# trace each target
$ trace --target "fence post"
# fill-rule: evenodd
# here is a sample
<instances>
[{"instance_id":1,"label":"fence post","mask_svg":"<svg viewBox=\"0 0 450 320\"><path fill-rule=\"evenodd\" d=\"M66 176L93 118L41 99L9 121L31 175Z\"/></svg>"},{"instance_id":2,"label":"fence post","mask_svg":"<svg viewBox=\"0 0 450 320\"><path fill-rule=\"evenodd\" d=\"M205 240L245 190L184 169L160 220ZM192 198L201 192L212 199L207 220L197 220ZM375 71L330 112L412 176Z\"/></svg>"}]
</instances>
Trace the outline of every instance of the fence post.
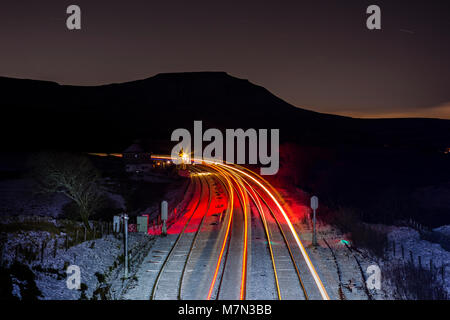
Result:
<instances>
[{"instance_id":1,"label":"fence post","mask_svg":"<svg viewBox=\"0 0 450 320\"><path fill-rule=\"evenodd\" d=\"M58 242L57 238L55 238L54 245L53 257L56 258L57 248Z\"/></svg>"},{"instance_id":2,"label":"fence post","mask_svg":"<svg viewBox=\"0 0 450 320\"><path fill-rule=\"evenodd\" d=\"M41 264L43 264L44 256L45 247L46 243L46 239L42 241L41 252Z\"/></svg>"},{"instance_id":3,"label":"fence post","mask_svg":"<svg viewBox=\"0 0 450 320\"><path fill-rule=\"evenodd\" d=\"M87 239L87 229L85 225L84 227L84 241L88 240Z\"/></svg>"}]
</instances>

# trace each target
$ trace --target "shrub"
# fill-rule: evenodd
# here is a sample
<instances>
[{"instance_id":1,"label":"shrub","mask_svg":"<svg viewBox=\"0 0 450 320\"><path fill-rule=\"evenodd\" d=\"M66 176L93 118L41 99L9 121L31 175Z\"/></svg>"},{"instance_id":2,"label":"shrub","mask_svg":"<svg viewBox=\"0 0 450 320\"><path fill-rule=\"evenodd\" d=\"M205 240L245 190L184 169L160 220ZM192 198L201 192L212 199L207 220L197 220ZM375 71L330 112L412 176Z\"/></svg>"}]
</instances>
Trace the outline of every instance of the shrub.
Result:
<instances>
[{"instance_id":1,"label":"shrub","mask_svg":"<svg viewBox=\"0 0 450 320\"><path fill-rule=\"evenodd\" d=\"M9 233L21 232L32 231L46 231L52 234L59 234L60 232L57 226L53 223L49 221L36 220L30 219L26 219L23 221L16 221L4 224L0 224L0 232Z\"/></svg>"},{"instance_id":2,"label":"shrub","mask_svg":"<svg viewBox=\"0 0 450 320\"><path fill-rule=\"evenodd\" d=\"M391 267L386 271L384 272L387 281L391 283L395 287L398 298L410 300L445 300L450 298L438 278L439 276L437 272L433 272L427 269L424 269L409 262L409 263L398 265Z\"/></svg>"},{"instance_id":3,"label":"shrub","mask_svg":"<svg viewBox=\"0 0 450 320\"><path fill-rule=\"evenodd\" d=\"M368 249L371 253L380 258L383 258L387 244L387 235L385 231L379 230L374 227L365 224L361 224L360 227L352 231L352 240L357 247L362 247Z\"/></svg>"},{"instance_id":4,"label":"shrub","mask_svg":"<svg viewBox=\"0 0 450 320\"><path fill-rule=\"evenodd\" d=\"M0 300L15 300L19 299L12 294L13 286L11 276L8 268L0 267Z\"/></svg>"},{"instance_id":5,"label":"shrub","mask_svg":"<svg viewBox=\"0 0 450 320\"><path fill-rule=\"evenodd\" d=\"M42 295L40 291L37 287L35 281L35 275L27 265L15 261L11 266L9 271L11 275L20 280L19 286L20 288L20 293L22 300L36 300Z\"/></svg>"},{"instance_id":6,"label":"shrub","mask_svg":"<svg viewBox=\"0 0 450 320\"><path fill-rule=\"evenodd\" d=\"M81 291L80 298L78 299L82 300L86 300L88 299L86 295L86 291L88 288L88 287L85 283L81 283L80 285L80 289L79 290Z\"/></svg>"},{"instance_id":7,"label":"shrub","mask_svg":"<svg viewBox=\"0 0 450 320\"><path fill-rule=\"evenodd\" d=\"M57 279L57 280L61 280L65 279L65 273L53 268L43 268L42 266L38 265L34 266L33 265L32 269L38 272L40 272L48 274L56 275Z\"/></svg>"},{"instance_id":8,"label":"shrub","mask_svg":"<svg viewBox=\"0 0 450 320\"><path fill-rule=\"evenodd\" d=\"M86 291L88 288L88 287L85 283L81 283L80 285L80 289L78 290L82 291Z\"/></svg>"},{"instance_id":9,"label":"shrub","mask_svg":"<svg viewBox=\"0 0 450 320\"><path fill-rule=\"evenodd\" d=\"M331 222L343 232L352 234L350 236L353 243L356 247L365 248L374 255L382 259L387 245L387 234L383 231L362 222L359 217L356 211L350 208L339 208L335 213Z\"/></svg>"},{"instance_id":10,"label":"shrub","mask_svg":"<svg viewBox=\"0 0 450 320\"><path fill-rule=\"evenodd\" d=\"M104 283L105 281L105 276L102 274L98 272L96 272L95 275L96 276L99 283Z\"/></svg>"},{"instance_id":11,"label":"shrub","mask_svg":"<svg viewBox=\"0 0 450 320\"><path fill-rule=\"evenodd\" d=\"M108 285L102 284L104 285L100 285L93 293L93 294L92 300L99 300L97 299L104 300L109 300L109 294L110 286Z\"/></svg>"}]
</instances>

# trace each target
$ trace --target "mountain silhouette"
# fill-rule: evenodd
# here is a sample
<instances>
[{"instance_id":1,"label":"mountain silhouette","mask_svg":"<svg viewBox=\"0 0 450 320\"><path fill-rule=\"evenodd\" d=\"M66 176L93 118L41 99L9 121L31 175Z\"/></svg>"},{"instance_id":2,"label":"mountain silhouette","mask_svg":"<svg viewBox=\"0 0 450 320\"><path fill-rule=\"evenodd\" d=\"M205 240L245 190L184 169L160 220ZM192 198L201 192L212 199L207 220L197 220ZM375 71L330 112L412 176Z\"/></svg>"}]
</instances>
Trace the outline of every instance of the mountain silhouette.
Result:
<instances>
[{"instance_id":1,"label":"mountain silhouette","mask_svg":"<svg viewBox=\"0 0 450 320\"><path fill-rule=\"evenodd\" d=\"M60 85L54 82L0 77L0 104L3 116L2 134L5 140L4 149L29 151L47 148L67 150L120 152L135 139L145 139L151 142L159 152L169 151L170 137L173 130L180 127L192 130L194 120L203 120L204 131L210 127L222 129L234 128L280 128L280 140L314 145L381 144L408 145L442 148L450 139L450 121L435 119L357 119L315 112L295 107L272 94L267 90L248 81L231 76L224 72L161 73L146 79L117 84L94 86L82 86Z\"/></svg>"}]
</instances>

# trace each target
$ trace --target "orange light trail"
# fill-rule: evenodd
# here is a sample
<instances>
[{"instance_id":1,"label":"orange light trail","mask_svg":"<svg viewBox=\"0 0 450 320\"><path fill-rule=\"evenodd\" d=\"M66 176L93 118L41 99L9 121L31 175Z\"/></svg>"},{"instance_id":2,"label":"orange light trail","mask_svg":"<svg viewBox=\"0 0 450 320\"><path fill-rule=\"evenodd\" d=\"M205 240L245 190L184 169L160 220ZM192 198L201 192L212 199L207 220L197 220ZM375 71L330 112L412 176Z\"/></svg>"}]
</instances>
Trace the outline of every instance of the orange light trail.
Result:
<instances>
[{"instance_id":1,"label":"orange light trail","mask_svg":"<svg viewBox=\"0 0 450 320\"><path fill-rule=\"evenodd\" d=\"M246 194L241 186L241 182L239 182L240 178L238 176L234 176L232 173L228 173L232 178L235 182L239 190L240 195L242 200L242 204L244 215L244 235L243 254L243 258L241 274L240 298L240 300L245 300L246 286L247 262L248 234L248 218L246 201L247 199Z\"/></svg>"},{"instance_id":2,"label":"orange light trail","mask_svg":"<svg viewBox=\"0 0 450 320\"><path fill-rule=\"evenodd\" d=\"M122 154L116 153L88 153L89 155L103 157L113 156L114 157L122 157Z\"/></svg>"},{"instance_id":3,"label":"orange light trail","mask_svg":"<svg viewBox=\"0 0 450 320\"><path fill-rule=\"evenodd\" d=\"M229 170L233 170L240 173L249 178L262 188L267 195L271 198L283 216L297 244L308 267L318 289L321 295L323 300L330 300L325 288L303 245L299 237L288 216L285 211L271 191L266 187L259 181L251 175L245 172L230 165L216 161L212 160L202 159L198 159L192 158L193 162L203 163L207 163L211 165L222 166L224 170L228 169L228 174L233 175ZM255 173L252 173L261 179L268 185L273 188L268 182ZM161 156L157 156L160 158L172 159L171 157Z\"/></svg>"},{"instance_id":4,"label":"orange light trail","mask_svg":"<svg viewBox=\"0 0 450 320\"><path fill-rule=\"evenodd\" d=\"M265 217L262 205L260 200L256 193L255 189L249 184L249 182L244 180L244 181L248 186L252 192L248 192L253 199L258 210L259 210L267 238L268 242L269 251L271 256L272 266L274 270L275 284L276 284L278 299L281 300L281 294L278 277L277 270L273 253L273 251L271 243L271 239L269 230L267 226L267 222ZM249 190L248 188L245 189Z\"/></svg>"},{"instance_id":5,"label":"orange light trail","mask_svg":"<svg viewBox=\"0 0 450 320\"><path fill-rule=\"evenodd\" d=\"M323 284L318 275L298 235L289 218L284 210L277 200L267 188L256 179L243 171L228 165L222 164L218 164L224 166L225 166L242 174L251 179L255 182L266 192L276 205L282 214L289 227L290 230L295 239L298 246L304 258L318 288L320 292L323 299L328 300L330 299L325 289Z\"/></svg>"},{"instance_id":6,"label":"orange light trail","mask_svg":"<svg viewBox=\"0 0 450 320\"><path fill-rule=\"evenodd\" d=\"M231 224L233 213L233 206L234 202L233 189L230 181L226 175L222 173L225 178L226 179L229 186L230 202L230 211L226 231L219 256L216 266L215 271L209 290L207 297L207 300L210 300L212 295L217 278L224 252L228 237L231 226ZM219 172L223 171L217 168Z\"/></svg>"}]
</instances>

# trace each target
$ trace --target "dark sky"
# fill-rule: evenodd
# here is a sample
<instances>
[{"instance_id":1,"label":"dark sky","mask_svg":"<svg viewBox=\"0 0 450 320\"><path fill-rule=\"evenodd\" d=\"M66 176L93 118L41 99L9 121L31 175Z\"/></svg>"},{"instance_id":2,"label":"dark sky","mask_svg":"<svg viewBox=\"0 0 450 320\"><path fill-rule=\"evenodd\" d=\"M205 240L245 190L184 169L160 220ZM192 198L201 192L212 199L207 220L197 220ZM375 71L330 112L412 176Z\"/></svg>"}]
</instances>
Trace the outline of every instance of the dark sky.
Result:
<instances>
[{"instance_id":1,"label":"dark sky","mask_svg":"<svg viewBox=\"0 0 450 320\"><path fill-rule=\"evenodd\" d=\"M402 0L380 1L351 0L279 1L188 1L184 0L144 1L63 0L47 1L2 0L0 7L0 75L5 76L49 80L64 84L92 85L141 79L163 72L202 71L223 71L263 86L281 98L297 106L319 111L358 116L422 116L450 118L450 0L406 1ZM382 30L372 32L366 28L366 7L371 4L380 5L382 12ZM82 13L82 31L69 31L66 27L66 7L71 4L80 5Z\"/></svg>"}]
</instances>

